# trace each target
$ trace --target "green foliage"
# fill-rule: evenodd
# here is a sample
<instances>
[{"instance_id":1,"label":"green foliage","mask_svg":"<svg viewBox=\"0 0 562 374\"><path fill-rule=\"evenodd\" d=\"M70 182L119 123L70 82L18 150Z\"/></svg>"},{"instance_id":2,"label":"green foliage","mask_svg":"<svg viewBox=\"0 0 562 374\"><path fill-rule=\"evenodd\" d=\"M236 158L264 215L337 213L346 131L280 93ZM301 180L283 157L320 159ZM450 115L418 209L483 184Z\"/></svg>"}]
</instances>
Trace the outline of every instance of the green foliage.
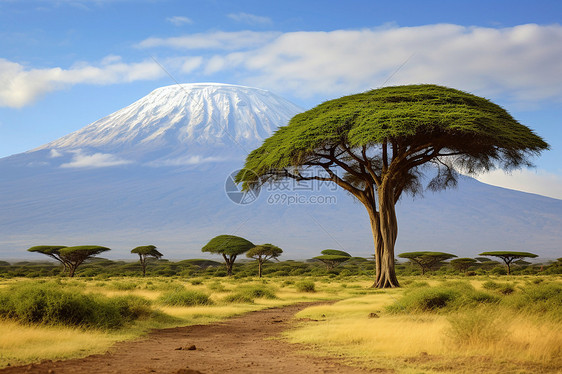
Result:
<instances>
[{"instance_id":1,"label":"green foliage","mask_svg":"<svg viewBox=\"0 0 562 374\"><path fill-rule=\"evenodd\" d=\"M245 255L249 258L263 258L266 260L279 257L282 254L283 250L276 246L268 243L266 244L258 245L250 249Z\"/></svg>"},{"instance_id":2,"label":"green foliage","mask_svg":"<svg viewBox=\"0 0 562 374\"><path fill-rule=\"evenodd\" d=\"M107 298L100 295L88 295L72 290L61 289L59 285L52 283L35 284L31 283L25 283L0 291L0 317L15 320L22 323L74 326L88 328L113 329L121 327L126 323L142 317L151 315L152 311L149 302L142 298L132 297Z\"/></svg>"},{"instance_id":3,"label":"green foliage","mask_svg":"<svg viewBox=\"0 0 562 374\"><path fill-rule=\"evenodd\" d=\"M162 304L172 306L187 306L206 305L210 305L214 303L210 300L209 295L200 291L190 290L184 290L176 290L164 293L158 300Z\"/></svg>"},{"instance_id":4,"label":"green foliage","mask_svg":"<svg viewBox=\"0 0 562 374\"><path fill-rule=\"evenodd\" d=\"M476 291L470 284L462 282L450 282L441 286L431 287L422 287L410 289L405 292L403 297L386 308L391 313L407 313L434 312L444 310L449 311L463 308L472 307L482 304L491 304L499 302L499 297L487 293L482 291Z\"/></svg>"},{"instance_id":5,"label":"green foliage","mask_svg":"<svg viewBox=\"0 0 562 374\"><path fill-rule=\"evenodd\" d=\"M250 285L246 286L241 286L237 288L235 292L231 294L226 296L224 300L227 302L248 303L253 303L255 298L260 298L273 299L277 298L273 289L264 285Z\"/></svg>"},{"instance_id":6,"label":"green foliage","mask_svg":"<svg viewBox=\"0 0 562 374\"><path fill-rule=\"evenodd\" d=\"M143 246L140 246L135 248L131 250L131 253L139 254L139 255L152 257L156 258L160 258L164 255L158 251L156 246L152 245L147 245Z\"/></svg>"},{"instance_id":7,"label":"green foliage","mask_svg":"<svg viewBox=\"0 0 562 374\"><path fill-rule=\"evenodd\" d=\"M542 282L544 283L530 285L526 287L520 292L515 292L505 296L502 300L501 305L522 312L530 314L537 314L544 315L556 321L562 322L562 284L551 282Z\"/></svg>"},{"instance_id":8,"label":"green foliage","mask_svg":"<svg viewBox=\"0 0 562 374\"><path fill-rule=\"evenodd\" d=\"M295 288L296 286L297 291L302 292L316 292L315 285L316 284L312 281L308 280L305 280L295 283Z\"/></svg>"},{"instance_id":9,"label":"green foliage","mask_svg":"<svg viewBox=\"0 0 562 374\"><path fill-rule=\"evenodd\" d=\"M246 160L245 169L250 169L255 173L240 173L236 178L236 182L244 182L244 188L259 182L256 178L270 175L271 171L305 164L316 150L334 144L346 143L352 148L383 143L386 139L401 140L413 144L438 140L452 151L465 154L461 158L470 171L476 172L482 169L487 169L494 160L503 160L503 166L508 168L525 163L525 154L536 154L548 148L548 144L531 130L518 122L501 107L483 98L450 88L433 85L409 85L382 88L325 102L312 109L293 117L288 125L280 128L257 149L250 153Z\"/></svg>"},{"instance_id":10,"label":"green foliage","mask_svg":"<svg viewBox=\"0 0 562 374\"><path fill-rule=\"evenodd\" d=\"M203 252L215 253L219 254L230 255L239 255L249 250L255 246L254 244L244 238L232 235L219 235L208 242L202 249Z\"/></svg>"},{"instance_id":11,"label":"green foliage","mask_svg":"<svg viewBox=\"0 0 562 374\"><path fill-rule=\"evenodd\" d=\"M421 251L415 252L408 252L399 254L398 257L408 259L417 264L422 268L422 274L425 274L425 271L435 268L441 265L442 261L453 258L458 256L453 254L441 252Z\"/></svg>"}]
</instances>

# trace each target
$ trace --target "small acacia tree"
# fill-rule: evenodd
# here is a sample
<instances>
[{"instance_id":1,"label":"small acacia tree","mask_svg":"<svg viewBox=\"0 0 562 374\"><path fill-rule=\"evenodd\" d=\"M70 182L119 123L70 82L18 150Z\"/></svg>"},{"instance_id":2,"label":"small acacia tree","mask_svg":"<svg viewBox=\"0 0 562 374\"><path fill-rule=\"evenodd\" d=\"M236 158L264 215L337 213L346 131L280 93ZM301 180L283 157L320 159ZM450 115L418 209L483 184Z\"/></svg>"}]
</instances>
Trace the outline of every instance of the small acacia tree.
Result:
<instances>
[{"instance_id":1,"label":"small acacia tree","mask_svg":"<svg viewBox=\"0 0 562 374\"><path fill-rule=\"evenodd\" d=\"M472 175L498 167L508 170L530 165L529 157L549 148L548 144L531 130L517 121L503 108L485 99L462 91L435 85L411 85L382 88L325 102L312 109L293 117L287 126L281 127L260 146L248 155L243 169L236 175L236 182L241 183L244 190L259 188L262 184L287 178L300 181L313 180L333 182L354 196L367 209L374 242L375 268L376 278L373 286L380 288L400 286L395 274L394 251L399 228L394 206L405 192L415 194L423 190L423 174L432 169L427 187L433 191L455 186L460 171Z\"/></svg>"},{"instance_id":2,"label":"small acacia tree","mask_svg":"<svg viewBox=\"0 0 562 374\"><path fill-rule=\"evenodd\" d=\"M131 250L131 253L135 253L139 255L141 267L142 267L142 271L143 277L147 275L146 274L147 258L152 258L159 259L164 256L158 251L156 246L152 245L147 245L145 246L140 246L135 248Z\"/></svg>"},{"instance_id":3,"label":"small acacia tree","mask_svg":"<svg viewBox=\"0 0 562 374\"><path fill-rule=\"evenodd\" d=\"M467 272L470 267L475 265L478 261L476 259L470 258L458 258L450 261L451 266L457 270L461 272L467 273Z\"/></svg>"},{"instance_id":4,"label":"small acacia tree","mask_svg":"<svg viewBox=\"0 0 562 374\"><path fill-rule=\"evenodd\" d=\"M233 265L238 255L240 255L246 252L255 246L253 243L241 237L232 235L220 235L210 240L202 249L202 252L208 252L222 255L225 261L228 276L232 275Z\"/></svg>"},{"instance_id":5,"label":"small acacia tree","mask_svg":"<svg viewBox=\"0 0 562 374\"><path fill-rule=\"evenodd\" d=\"M43 245L35 246L28 249L27 251L32 252L40 253L48 256L60 262L63 266L63 273L66 273L70 265L61 257L59 252L62 248L66 248L66 246L57 246Z\"/></svg>"},{"instance_id":6,"label":"small acacia tree","mask_svg":"<svg viewBox=\"0 0 562 374\"><path fill-rule=\"evenodd\" d=\"M480 253L480 256L490 256L497 257L503 260L507 267L507 274L510 275L510 267L511 263L515 260L526 258L535 258L539 256L533 253L525 252L503 251L492 251Z\"/></svg>"},{"instance_id":7,"label":"small acacia tree","mask_svg":"<svg viewBox=\"0 0 562 374\"><path fill-rule=\"evenodd\" d=\"M435 267L443 261L456 257L456 255L442 252L420 251L416 252L410 252L399 254L398 257L408 259L413 262L417 264L421 267L422 271L422 275L424 275L426 271L431 269Z\"/></svg>"},{"instance_id":8,"label":"small acacia tree","mask_svg":"<svg viewBox=\"0 0 562 374\"><path fill-rule=\"evenodd\" d=\"M277 246L267 243L269 244L264 244L256 246L250 249L246 254L247 257L255 259L258 263L258 275L260 279L262 276L262 269L263 263L267 261L272 259L276 259L282 254L283 250Z\"/></svg>"},{"instance_id":9,"label":"small acacia tree","mask_svg":"<svg viewBox=\"0 0 562 374\"><path fill-rule=\"evenodd\" d=\"M103 252L111 250L109 248L100 246L85 245L81 246L66 247L59 250L59 255L64 262L68 264L69 276L73 277L77 268L86 260L95 256Z\"/></svg>"},{"instance_id":10,"label":"small acacia tree","mask_svg":"<svg viewBox=\"0 0 562 374\"><path fill-rule=\"evenodd\" d=\"M326 266L326 270L330 270L338 265L351 259L351 255L345 251L330 249L325 250L321 251L322 255L313 258L323 262Z\"/></svg>"}]
</instances>

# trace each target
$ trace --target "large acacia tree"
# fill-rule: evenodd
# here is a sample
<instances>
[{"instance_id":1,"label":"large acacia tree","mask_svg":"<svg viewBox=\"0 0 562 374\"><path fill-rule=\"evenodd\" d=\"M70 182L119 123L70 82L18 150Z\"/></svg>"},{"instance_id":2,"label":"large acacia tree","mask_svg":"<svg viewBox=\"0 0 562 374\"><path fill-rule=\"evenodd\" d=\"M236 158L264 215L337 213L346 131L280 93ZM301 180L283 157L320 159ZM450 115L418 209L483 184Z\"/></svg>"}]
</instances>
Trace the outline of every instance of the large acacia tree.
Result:
<instances>
[{"instance_id":1,"label":"large acacia tree","mask_svg":"<svg viewBox=\"0 0 562 374\"><path fill-rule=\"evenodd\" d=\"M434 190L455 186L459 170L470 175L496 168L512 169L530 165L529 158L548 148L548 144L531 130L517 121L504 109L488 100L459 90L433 85L410 85L382 88L326 102L292 118L288 125L280 128L259 147L249 154L244 169L237 176L236 181L246 190L259 187L263 183L284 179L331 181L346 190L364 205L368 213L374 240L376 267L375 288L399 287L394 268L394 248L398 233L395 205L404 193L418 193L425 187ZM426 186L422 186L423 173L430 175Z\"/></svg>"}]
</instances>

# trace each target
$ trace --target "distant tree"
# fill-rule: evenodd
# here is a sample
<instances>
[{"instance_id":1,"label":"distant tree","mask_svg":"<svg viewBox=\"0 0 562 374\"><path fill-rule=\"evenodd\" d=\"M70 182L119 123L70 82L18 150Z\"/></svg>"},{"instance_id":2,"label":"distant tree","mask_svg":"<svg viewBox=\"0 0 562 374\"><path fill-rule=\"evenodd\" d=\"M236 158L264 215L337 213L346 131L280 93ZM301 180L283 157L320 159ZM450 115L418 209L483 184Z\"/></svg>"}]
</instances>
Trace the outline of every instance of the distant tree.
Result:
<instances>
[{"instance_id":1,"label":"distant tree","mask_svg":"<svg viewBox=\"0 0 562 374\"><path fill-rule=\"evenodd\" d=\"M511 268L510 266L513 261L525 258L535 258L539 256L533 253L525 252L503 251L490 251L486 252L480 253L480 256L490 256L497 257L503 260L507 267L507 274L510 275Z\"/></svg>"},{"instance_id":2,"label":"distant tree","mask_svg":"<svg viewBox=\"0 0 562 374\"><path fill-rule=\"evenodd\" d=\"M141 266L142 268L143 278L146 274L147 258L151 258L160 259L163 255L156 249L157 247L153 245L148 245L144 246L140 246L135 248L131 250L131 253L135 253L139 255Z\"/></svg>"},{"instance_id":3,"label":"distant tree","mask_svg":"<svg viewBox=\"0 0 562 374\"><path fill-rule=\"evenodd\" d=\"M548 144L531 130L514 119L506 110L484 98L450 88L425 84L381 88L328 101L293 117L287 125L280 128L247 156L244 168L236 175L236 183L242 183L243 190L251 190L265 183L291 178L299 181L314 180L334 183L348 192L364 205L369 215L374 244L376 280L373 286L379 288L399 287L395 272L394 254L398 231L398 225L395 207L402 195L408 193L415 195L423 190L424 173L433 171L433 177L429 177L427 187L431 190L445 189L454 186L460 173L475 175L498 167L509 170L529 165L529 157L549 148Z\"/></svg>"},{"instance_id":4,"label":"distant tree","mask_svg":"<svg viewBox=\"0 0 562 374\"><path fill-rule=\"evenodd\" d=\"M462 272L466 273L470 267L475 265L478 261L476 259L470 258L458 258L450 261L451 266L457 270L461 272Z\"/></svg>"},{"instance_id":5,"label":"distant tree","mask_svg":"<svg viewBox=\"0 0 562 374\"><path fill-rule=\"evenodd\" d=\"M419 251L417 252L410 252L399 254L398 257L408 259L413 262L417 264L421 267L422 271L422 275L424 275L426 271L432 269L443 261L457 256L456 255L442 252Z\"/></svg>"},{"instance_id":6,"label":"distant tree","mask_svg":"<svg viewBox=\"0 0 562 374\"><path fill-rule=\"evenodd\" d=\"M70 278L74 276L76 270L84 261L110 249L105 247L99 246L86 245L82 246L65 247L59 250L59 255L64 262L68 265L69 274Z\"/></svg>"},{"instance_id":7,"label":"distant tree","mask_svg":"<svg viewBox=\"0 0 562 374\"><path fill-rule=\"evenodd\" d=\"M240 255L248 251L255 246L253 243L241 237L232 235L220 235L210 240L202 249L202 252L208 252L222 255L225 261L228 276L232 275L233 265L238 255Z\"/></svg>"},{"instance_id":8,"label":"distant tree","mask_svg":"<svg viewBox=\"0 0 562 374\"><path fill-rule=\"evenodd\" d=\"M40 253L48 256L54 259L59 262L63 265L63 274L69 269L69 265L60 255L60 250L67 247L65 246L59 246L43 245L35 246L28 249L27 251L32 252Z\"/></svg>"},{"instance_id":9,"label":"distant tree","mask_svg":"<svg viewBox=\"0 0 562 374\"><path fill-rule=\"evenodd\" d=\"M269 244L264 244L256 246L250 249L246 254L247 257L255 259L258 263L258 274L261 279L262 275L262 267L263 263L271 259L276 259L282 254L283 250L277 246L267 243Z\"/></svg>"},{"instance_id":10,"label":"distant tree","mask_svg":"<svg viewBox=\"0 0 562 374\"><path fill-rule=\"evenodd\" d=\"M342 263L351 259L352 257L350 254L344 251L331 249L328 249L321 251L322 255L313 258L322 262L326 265L327 270L332 269Z\"/></svg>"}]
</instances>

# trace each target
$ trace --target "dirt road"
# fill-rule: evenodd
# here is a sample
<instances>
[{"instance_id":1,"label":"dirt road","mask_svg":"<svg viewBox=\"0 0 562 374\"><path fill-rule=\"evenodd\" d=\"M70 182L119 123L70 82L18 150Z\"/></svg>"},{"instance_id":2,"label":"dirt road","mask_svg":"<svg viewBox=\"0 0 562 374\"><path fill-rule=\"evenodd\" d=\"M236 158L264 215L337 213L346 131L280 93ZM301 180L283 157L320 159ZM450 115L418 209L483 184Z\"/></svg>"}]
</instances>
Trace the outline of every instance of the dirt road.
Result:
<instances>
[{"instance_id":1,"label":"dirt road","mask_svg":"<svg viewBox=\"0 0 562 374\"><path fill-rule=\"evenodd\" d=\"M229 319L220 323L158 330L150 333L142 340L118 343L107 353L84 358L53 362L49 361L18 367L11 367L0 370L0 374L25 373L49 373L53 374L74 373L84 374L117 373L121 374L144 373L175 373L179 374L216 373L284 373L291 374L304 373L308 374L319 373L365 373L370 372L339 363L337 359L313 357L298 352L295 347L278 339L272 339L280 336L281 332L294 325L293 315L312 303L304 303L281 308L264 310Z\"/></svg>"}]
</instances>

